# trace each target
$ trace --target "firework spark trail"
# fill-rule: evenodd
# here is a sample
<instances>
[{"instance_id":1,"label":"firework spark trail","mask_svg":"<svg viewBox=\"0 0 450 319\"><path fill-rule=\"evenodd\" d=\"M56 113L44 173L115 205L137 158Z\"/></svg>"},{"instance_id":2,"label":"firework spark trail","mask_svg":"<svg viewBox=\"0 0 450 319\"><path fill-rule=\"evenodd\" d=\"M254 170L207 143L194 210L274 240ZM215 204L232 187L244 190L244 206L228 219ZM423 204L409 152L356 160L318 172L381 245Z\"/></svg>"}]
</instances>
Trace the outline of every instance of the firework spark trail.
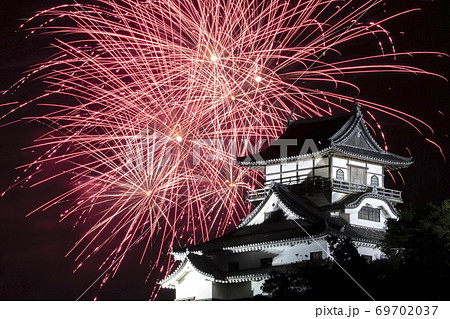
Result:
<instances>
[{"instance_id":1,"label":"firework spark trail","mask_svg":"<svg viewBox=\"0 0 450 319\"><path fill-rule=\"evenodd\" d=\"M150 267L160 278L170 271L169 246L196 243L214 238L236 224L251 208L245 201L245 191L261 186L261 173L237 166L234 162L235 156L259 151L258 141L276 138L282 130L287 116L293 108L296 118L320 116L346 110L360 90L344 76L385 72L436 75L417 68L390 62L409 53L395 52L392 38L382 24L401 13L396 13L377 21L362 22L361 15L382 1L349 1L317 0L295 1L210 0L182 1L99 0L92 4L67 4L41 12L26 22L32 33L48 32L54 35L56 55L38 65L12 87L11 92L32 80L45 81L48 90L40 96L20 104L10 112L38 102L55 110L39 118L28 118L45 122L50 131L35 142L43 155L23 169L40 168L39 172L52 164L70 166L34 182L32 186L67 175L74 187L39 207L32 213L73 202L61 216L61 221L71 216L91 227L71 250L79 264L78 268L102 249L109 255L100 267L116 272L129 249L146 237L142 259L148 249L159 254ZM402 111L360 99L359 104L370 112L375 125L371 128L383 134L374 113L381 112L401 120L419 130L431 128L424 122ZM380 51L368 56L347 58L339 55L340 48L370 38L378 45ZM354 94L340 94L342 88L351 89ZM24 180L36 179L34 171ZM48 99L59 95L58 102Z\"/></svg>"}]
</instances>

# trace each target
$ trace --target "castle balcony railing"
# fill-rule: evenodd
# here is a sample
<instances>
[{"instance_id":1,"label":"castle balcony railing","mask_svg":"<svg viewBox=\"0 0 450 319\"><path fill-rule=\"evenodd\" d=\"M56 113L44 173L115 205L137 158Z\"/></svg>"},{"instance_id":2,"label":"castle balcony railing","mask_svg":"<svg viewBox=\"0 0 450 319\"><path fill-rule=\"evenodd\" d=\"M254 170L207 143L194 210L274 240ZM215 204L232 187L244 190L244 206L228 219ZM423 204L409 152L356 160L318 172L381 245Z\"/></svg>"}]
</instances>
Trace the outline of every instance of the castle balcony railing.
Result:
<instances>
[{"instance_id":1,"label":"castle balcony railing","mask_svg":"<svg viewBox=\"0 0 450 319\"><path fill-rule=\"evenodd\" d=\"M402 202L401 191L382 187L378 186L368 185L353 183L341 180L331 179L331 187L334 191L346 193L365 192L371 192L379 195L386 198L391 201L399 203Z\"/></svg>"},{"instance_id":2,"label":"castle balcony railing","mask_svg":"<svg viewBox=\"0 0 450 319\"><path fill-rule=\"evenodd\" d=\"M401 191L377 186L354 183L346 181L334 179L330 179L318 177L315 178L301 179L295 176L271 181L271 182L280 183L287 185L295 186L295 189L301 192L308 192L328 188L334 191L350 194L355 193L370 192L381 196L393 202L400 203L402 202ZM264 188L258 189L247 192L247 202L253 202L262 200L269 191L269 185Z\"/></svg>"}]
</instances>

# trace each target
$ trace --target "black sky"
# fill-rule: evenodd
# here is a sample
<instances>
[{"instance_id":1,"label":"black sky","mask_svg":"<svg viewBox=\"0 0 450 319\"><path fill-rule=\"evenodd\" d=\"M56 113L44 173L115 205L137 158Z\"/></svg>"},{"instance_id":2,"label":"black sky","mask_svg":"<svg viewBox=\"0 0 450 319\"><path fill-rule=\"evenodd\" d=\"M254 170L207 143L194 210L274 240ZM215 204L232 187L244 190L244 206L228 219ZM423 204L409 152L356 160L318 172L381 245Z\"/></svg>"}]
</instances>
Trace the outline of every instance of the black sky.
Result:
<instances>
[{"instance_id":1,"label":"black sky","mask_svg":"<svg viewBox=\"0 0 450 319\"><path fill-rule=\"evenodd\" d=\"M92 265L88 265L73 275L76 264L72 257L63 257L82 233L78 230L72 231L72 222L58 223L59 212L54 210L24 218L26 214L66 185L61 181L43 185L34 189L14 189L0 199L0 300L74 300L100 274ZM450 158L448 133L449 133L448 83L437 78L408 76L404 77L382 76L377 81L354 78L362 88L361 97L406 111L428 122L435 130L435 135L422 136L402 123L385 118L379 118L386 133L391 151L403 155L408 155L405 146L410 149L415 162L411 168L402 171L406 186L398 180L397 184L389 183L390 187L403 190L404 206L419 205L432 201L440 201L450 198L449 176L449 165L440 154L438 148L425 141L426 136L442 146L446 157ZM48 51L43 45L46 41L41 38L24 39L24 33L15 31L25 18L29 17L36 11L64 1L0 0L0 91L7 89L28 68L45 57ZM449 54L449 0L426 1L412 0L387 1L386 9L399 11L403 8L422 8L421 12L411 14L387 25L399 51L439 51ZM33 140L46 130L38 124L21 122L1 127L7 123L39 110L25 109L0 122L0 194L12 183L17 174L14 167L35 160L35 154L21 149L32 144ZM115 278L109 281L99 295L99 299L144 300L149 299L151 284L144 282L148 271L147 264L138 264L140 247L136 247ZM449 77L448 57L424 57L416 56L413 65ZM26 90L19 91L16 95L0 99L0 104L16 99L21 101L43 87L34 83ZM162 293L161 299L172 297L171 293ZM8 111L8 107L1 107L0 116ZM96 295L97 289L85 297L89 299Z\"/></svg>"}]
</instances>

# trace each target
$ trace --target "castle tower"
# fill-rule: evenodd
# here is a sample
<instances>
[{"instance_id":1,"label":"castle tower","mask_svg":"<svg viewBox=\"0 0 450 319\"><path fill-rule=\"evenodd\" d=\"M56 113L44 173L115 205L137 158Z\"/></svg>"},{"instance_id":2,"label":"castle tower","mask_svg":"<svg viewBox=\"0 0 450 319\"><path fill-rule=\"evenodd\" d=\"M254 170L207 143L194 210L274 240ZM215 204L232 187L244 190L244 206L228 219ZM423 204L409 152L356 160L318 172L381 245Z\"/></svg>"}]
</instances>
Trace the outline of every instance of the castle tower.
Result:
<instances>
[{"instance_id":1,"label":"castle tower","mask_svg":"<svg viewBox=\"0 0 450 319\"><path fill-rule=\"evenodd\" d=\"M290 121L281 137L261 152L237 159L240 165L264 171L265 177L264 187L248 193L248 201L255 204L254 210L233 230L223 236L207 242L188 247L174 247L172 252L179 265L169 276L160 282L163 287L176 289L176 300L222 300L250 298L261 293L262 284L272 270L280 269L294 263L314 259L323 259L329 257L328 236L349 237L367 261L380 258L382 254L378 246L385 233L385 220L398 217L394 206L401 201L401 191L384 188L384 175L386 170L394 170L407 167L412 163L411 159L396 155L383 150L372 137L364 121L361 109L354 112L313 119Z\"/></svg>"}]
</instances>

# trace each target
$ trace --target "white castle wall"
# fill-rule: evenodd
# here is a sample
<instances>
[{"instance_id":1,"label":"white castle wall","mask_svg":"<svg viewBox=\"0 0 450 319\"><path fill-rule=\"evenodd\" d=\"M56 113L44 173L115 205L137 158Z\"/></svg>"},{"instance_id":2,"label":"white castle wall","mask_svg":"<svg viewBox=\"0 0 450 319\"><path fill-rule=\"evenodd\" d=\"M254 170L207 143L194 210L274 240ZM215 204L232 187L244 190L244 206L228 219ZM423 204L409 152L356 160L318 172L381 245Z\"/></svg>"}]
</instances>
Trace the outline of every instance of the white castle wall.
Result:
<instances>
[{"instance_id":1,"label":"white castle wall","mask_svg":"<svg viewBox=\"0 0 450 319\"><path fill-rule=\"evenodd\" d=\"M180 280L177 286L176 291L176 298L177 300L193 298L195 297L196 300L207 300L212 298L212 282L205 280L205 277L194 271L190 271L185 277Z\"/></svg>"}]
</instances>

